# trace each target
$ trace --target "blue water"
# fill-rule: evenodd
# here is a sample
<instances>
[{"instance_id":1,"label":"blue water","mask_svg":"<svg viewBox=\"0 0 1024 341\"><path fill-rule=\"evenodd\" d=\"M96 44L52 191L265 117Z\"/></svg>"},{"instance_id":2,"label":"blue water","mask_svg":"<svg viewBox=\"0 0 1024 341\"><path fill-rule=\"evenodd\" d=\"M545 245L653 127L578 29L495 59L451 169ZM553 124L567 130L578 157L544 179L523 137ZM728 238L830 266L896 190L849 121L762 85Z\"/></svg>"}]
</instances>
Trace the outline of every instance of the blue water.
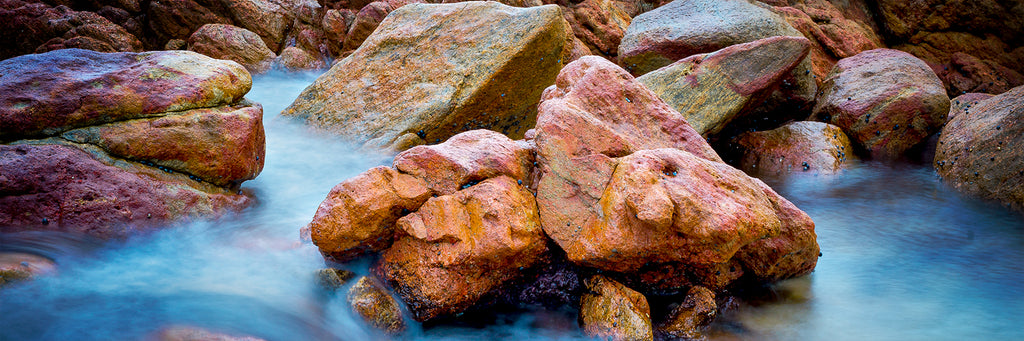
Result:
<instances>
[{"instance_id":1,"label":"blue water","mask_svg":"<svg viewBox=\"0 0 1024 341\"><path fill-rule=\"evenodd\" d=\"M266 167L260 177L242 186L256 195L259 203L248 211L216 221L191 223L116 242L104 242L61 235L34 233L0 236L0 249L27 251L52 257L59 266L56 274L0 289L0 340L129 340L143 338L168 325L191 325L229 333L251 335L272 340L375 340L382 337L350 314L342 296L323 298L314 287L313 272L325 265L315 247L300 242L298 229L308 222L333 185L374 166L388 163L390 156L364 153L326 136L320 136L291 121L276 117L316 75L273 74L257 77L248 98L264 105L267 145ZM1024 338L1024 216L992 204L964 198L944 186L927 166L865 163L835 177L802 176L768 181L781 193L807 212L815 221L823 255L814 274L775 285L776 300L742 304L735 315L721 321L727 327L711 339L820 340L1007 340ZM492 339L581 339L576 322L560 313L504 317L491 327L412 328L403 338L469 340Z\"/></svg>"}]
</instances>

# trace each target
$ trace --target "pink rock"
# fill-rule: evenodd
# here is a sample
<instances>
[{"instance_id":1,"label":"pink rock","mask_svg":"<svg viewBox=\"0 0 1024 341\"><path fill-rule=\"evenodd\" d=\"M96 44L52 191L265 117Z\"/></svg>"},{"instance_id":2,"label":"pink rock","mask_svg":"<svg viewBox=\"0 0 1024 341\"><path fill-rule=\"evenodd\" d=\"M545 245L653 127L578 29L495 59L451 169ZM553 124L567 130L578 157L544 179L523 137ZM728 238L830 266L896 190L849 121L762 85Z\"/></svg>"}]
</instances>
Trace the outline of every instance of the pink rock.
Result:
<instances>
[{"instance_id":1,"label":"pink rock","mask_svg":"<svg viewBox=\"0 0 1024 341\"><path fill-rule=\"evenodd\" d=\"M518 143L499 133L488 130L472 130L454 136L443 143L429 146L418 146L401 153L394 158L393 165L397 170L423 180L432 191L441 194L451 194L470 184L501 175L506 175L519 180L528 179L534 161L532 151L522 144Z\"/></svg>"},{"instance_id":2,"label":"pink rock","mask_svg":"<svg viewBox=\"0 0 1024 341\"><path fill-rule=\"evenodd\" d=\"M270 69L273 60L276 56L273 52L256 33L236 26L219 24L208 24L203 26L190 36L188 40L188 49L214 58L232 60L246 67L250 73L261 73Z\"/></svg>"},{"instance_id":3,"label":"pink rock","mask_svg":"<svg viewBox=\"0 0 1024 341\"><path fill-rule=\"evenodd\" d=\"M740 168L752 176L779 176L791 173L808 172L818 174L830 174L843 170L850 160L857 160L849 139L839 127L821 122L802 121L790 123L773 130L744 133L736 138L735 142L743 151L743 156L740 161Z\"/></svg>"}]
</instances>

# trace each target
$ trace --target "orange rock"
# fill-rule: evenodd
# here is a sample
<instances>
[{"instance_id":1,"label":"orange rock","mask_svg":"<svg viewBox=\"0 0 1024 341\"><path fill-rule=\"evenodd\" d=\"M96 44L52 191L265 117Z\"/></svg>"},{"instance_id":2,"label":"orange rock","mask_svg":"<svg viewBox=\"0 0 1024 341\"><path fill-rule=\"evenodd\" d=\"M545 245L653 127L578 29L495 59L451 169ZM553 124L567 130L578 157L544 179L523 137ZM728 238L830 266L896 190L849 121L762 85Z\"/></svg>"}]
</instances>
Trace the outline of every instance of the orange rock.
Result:
<instances>
[{"instance_id":1,"label":"orange rock","mask_svg":"<svg viewBox=\"0 0 1024 341\"><path fill-rule=\"evenodd\" d=\"M396 220L423 204L432 194L424 181L409 175L400 173L389 167L379 166L347 180L335 186L320 205L310 225L312 240L323 253L340 260L347 260L371 251L380 251L391 245Z\"/></svg>"},{"instance_id":2,"label":"orange rock","mask_svg":"<svg viewBox=\"0 0 1024 341\"><path fill-rule=\"evenodd\" d=\"M508 176L497 176L452 194L431 198L419 210L399 220L400 235L390 249L383 252L381 260L372 269L380 278L386 279L408 306L417 320L423 321L459 313L468 308L489 292L518 277L524 268L530 268L543 260L547 252L546 240L540 226L534 195Z\"/></svg>"},{"instance_id":3,"label":"orange rock","mask_svg":"<svg viewBox=\"0 0 1024 341\"><path fill-rule=\"evenodd\" d=\"M357 49L393 9L385 1L375 1L368 4L359 11L352 22L344 40L342 51L349 51Z\"/></svg>"},{"instance_id":4,"label":"orange rock","mask_svg":"<svg viewBox=\"0 0 1024 341\"><path fill-rule=\"evenodd\" d=\"M565 8L565 18L572 28L576 37L588 47L593 53L613 58L618 55L618 47L625 32L632 18L617 6L613 0L586 0Z\"/></svg>"},{"instance_id":5,"label":"orange rock","mask_svg":"<svg viewBox=\"0 0 1024 341\"><path fill-rule=\"evenodd\" d=\"M499 133L488 130L472 130L454 136L441 144L415 147L397 155L393 162L394 167L402 172L423 180L432 191L439 194L450 194L484 179L505 175L518 180L527 180L532 169L534 159L531 150L524 144L514 141Z\"/></svg>"},{"instance_id":6,"label":"orange rock","mask_svg":"<svg viewBox=\"0 0 1024 341\"><path fill-rule=\"evenodd\" d=\"M653 340L653 330L651 324L650 309L646 299L643 295L599 274L586 281L588 292L584 294L581 300L580 317L581 326L587 336L604 340Z\"/></svg>"},{"instance_id":7,"label":"orange rock","mask_svg":"<svg viewBox=\"0 0 1024 341\"><path fill-rule=\"evenodd\" d=\"M348 290L347 300L355 312L372 326L389 334L397 334L407 329L398 302L370 278L363 276Z\"/></svg>"},{"instance_id":8,"label":"orange rock","mask_svg":"<svg viewBox=\"0 0 1024 341\"><path fill-rule=\"evenodd\" d=\"M689 340L702 338L701 330L708 325L715 319L718 309L714 292L704 287L698 286L690 288L683 302L670 311L665 321L657 325L657 330L659 334L675 339L682 339Z\"/></svg>"},{"instance_id":9,"label":"orange rock","mask_svg":"<svg viewBox=\"0 0 1024 341\"><path fill-rule=\"evenodd\" d=\"M774 130L745 133L737 137L735 142L744 152L739 164L740 168L752 176L779 176L789 173L805 172L830 174L840 171L848 164L848 160L856 160L850 140L840 128L833 125L820 122L803 121L792 122Z\"/></svg>"},{"instance_id":10,"label":"orange rock","mask_svg":"<svg viewBox=\"0 0 1024 341\"><path fill-rule=\"evenodd\" d=\"M250 73L262 73L270 69L271 64L276 56L274 53L256 33L236 26L220 24L207 24L195 31L188 39L188 50L218 59L225 59L234 61L246 67Z\"/></svg>"}]
</instances>

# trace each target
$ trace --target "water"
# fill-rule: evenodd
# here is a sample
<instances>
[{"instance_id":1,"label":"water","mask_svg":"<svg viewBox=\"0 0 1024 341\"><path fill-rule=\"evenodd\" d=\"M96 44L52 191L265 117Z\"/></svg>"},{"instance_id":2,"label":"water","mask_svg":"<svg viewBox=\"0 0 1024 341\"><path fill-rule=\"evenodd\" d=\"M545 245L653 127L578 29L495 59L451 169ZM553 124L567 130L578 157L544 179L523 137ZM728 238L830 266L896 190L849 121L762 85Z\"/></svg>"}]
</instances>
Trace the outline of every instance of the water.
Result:
<instances>
[{"instance_id":1,"label":"water","mask_svg":"<svg viewBox=\"0 0 1024 341\"><path fill-rule=\"evenodd\" d=\"M369 168L389 162L390 155L367 154L276 116L316 75L272 74L256 78L248 98L264 104L267 145L266 167L259 178L242 186L258 198L256 207L219 221L192 223L114 243L57 234L33 233L0 236L0 249L26 251L50 257L59 264L57 274L0 290L0 340L127 340L143 338L168 325L192 325L230 333L251 335L272 340L374 340L382 337L350 315L341 297L323 298L313 286L312 272L325 265L314 247L299 242L298 229L307 223L332 186ZM942 185L928 167L912 165L892 166L868 162L836 177L794 177L769 183L814 218L823 254L813 275L775 285L773 300L749 301L717 327L714 339L817 340L887 340L1024 339L1024 217L1001 207L961 197ZM484 328L463 325L423 330L417 326L402 338L466 340L493 339L581 339L573 318L555 312L498 317L497 325Z\"/></svg>"}]
</instances>

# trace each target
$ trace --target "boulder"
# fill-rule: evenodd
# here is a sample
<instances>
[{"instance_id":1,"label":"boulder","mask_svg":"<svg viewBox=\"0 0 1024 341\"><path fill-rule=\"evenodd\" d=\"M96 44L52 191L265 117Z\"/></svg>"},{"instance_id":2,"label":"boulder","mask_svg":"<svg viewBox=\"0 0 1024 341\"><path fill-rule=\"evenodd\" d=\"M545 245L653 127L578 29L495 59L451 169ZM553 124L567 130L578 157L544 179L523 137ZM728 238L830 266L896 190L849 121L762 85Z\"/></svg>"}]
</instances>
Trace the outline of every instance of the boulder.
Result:
<instances>
[{"instance_id":1,"label":"boulder","mask_svg":"<svg viewBox=\"0 0 1024 341\"><path fill-rule=\"evenodd\" d=\"M41 53L64 48L81 48L104 52L138 52L142 50L142 45L138 38L128 32L123 28L104 17L92 12L76 11L64 6L52 7L40 1L4 0L0 5L0 31L5 32L0 38L0 45L5 46L0 51L0 60L31 53Z\"/></svg>"},{"instance_id":2,"label":"boulder","mask_svg":"<svg viewBox=\"0 0 1024 341\"><path fill-rule=\"evenodd\" d=\"M398 235L392 247L383 252L380 260L373 268L373 272L387 281L408 306L417 320L422 321L461 313L489 293L498 289L506 282L517 279L525 269L533 267L545 259L547 252L546 240L540 225L536 203L532 193L510 177L504 175L488 179L452 194L431 198L417 211L398 220Z\"/></svg>"},{"instance_id":3,"label":"boulder","mask_svg":"<svg viewBox=\"0 0 1024 341\"><path fill-rule=\"evenodd\" d=\"M182 218L216 216L245 207L251 200L236 189L242 181L254 178L262 169L265 145L261 107L242 98L252 85L250 75L237 63L213 59L187 51L105 54L76 48L21 57L0 61L0 119L6 123L0 128L0 199L0 231L44 229L84 233L105 238L122 237L134 230L163 225Z\"/></svg>"},{"instance_id":4,"label":"boulder","mask_svg":"<svg viewBox=\"0 0 1024 341\"><path fill-rule=\"evenodd\" d=\"M712 53L694 55L640 76L637 80L651 90L685 117L686 121L699 133L706 136L716 134L735 119L760 107L782 81L807 55L809 44L806 38L780 36L734 45Z\"/></svg>"},{"instance_id":5,"label":"boulder","mask_svg":"<svg viewBox=\"0 0 1024 341\"><path fill-rule=\"evenodd\" d=\"M586 0L566 8L565 13L565 18L572 28L575 35L593 53L613 58L618 55L618 47L625 32L631 21L631 17L617 6L613 0Z\"/></svg>"},{"instance_id":6,"label":"boulder","mask_svg":"<svg viewBox=\"0 0 1024 341\"><path fill-rule=\"evenodd\" d=\"M1000 94L1014 87L1024 84L1024 76L1017 72L991 60L983 60L966 53L958 52L951 55L949 64L941 69L935 68L946 86L948 95L952 97L967 93L979 92L983 93Z\"/></svg>"},{"instance_id":7,"label":"boulder","mask_svg":"<svg viewBox=\"0 0 1024 341\"><path fill-rule=\"evenodd\" d=\"M344 46L346 37L350 27L355 20L356 12L349 10L343 10L329 9L324 14L321 25L327 42L327 46L329 51L333 57L341 56Z\"/></svg>"},{"instance_id":8,"label":"boulder","mask_svg":"<svg viewBox=\"0 0 1024 341\"><path fill-rule=\"evenodd\" d=\"M947 117L947 122L952 120L955 116L968 111L972 106L976 106L983 100L993 97L994 95L982 93L966 93L952 99L949 113Z\"/></svg>"},{"instance_id":9,"label":"boulder","mask_svg":"<svg viewBox=\"0 0 1024 341\"><path fill-rule=\"evenodd\" d=\"M261 73L269 70L276 55L271 51L257 34L245 29L231 25L215 24L207 24L200 28L188 38L188 50L200 53L214 58L232 60L242 65L252 73Z\"/></svg>"},{"instance_id":10,"label":"boulder","mask_svg":"<svg viewBox=\"0 0 1024 341\"><path fill-rule=\"evenodd\" d=\"M756 256L784 265L763 272L765 278L796 276L812 270L819 253L810 219L764 184L723 163L709 146L682 118L620 68L600 58L584 57L564 69L553 87L546 90L540 108L535 140L542 176L536 194L545 232L565 251L569 259L578 264L603 270L633 275L644 287L669 289L701 284L717 290L739 278L748 267L760 266L737 256L739 251L760 240L780 241L779 245L765 244ZM800 213L791 217L789 210Z\"/></svg>"},{"instance_id":11,"label":"boulder","mask_svg":"<svg viewBox=\"0 0 1024 341\"><path fill-rule=\"evenodd\" d=\"M399 171L425 181L427 186L436 194L450 194L485 179L503 175L522 180L528 179L533 167L534 160L531 149L522 143L514 141L499 133L488 130L472 130L454 136L443 143L429 146L417 146L399 154L394 158L393 165Z\"/></svg>"},{"instance_id":12,"label":"boulder","mask_svg":"<svg viewBox=\"0 0 1024 341\"><path fill-rule=\"evenodd\" d=\"M689 289L683 302L671 309L665 320L656 326L656 332L667 339L679 339L686 340L701 339L703 329L709 325L716 317L718 309L714 292L704 287L696 286Z\"/></svg>"},{"instance_id":13,"label":"boulder","mask_svg":"<svg viewBox=\"0 0 1024 341\"><path fill-rule=\"evenodd\" d=\"M398 302L370 278L363 276L348 291L347 300L357 314L372 326L388 334L399 334L407 328Z\"/></svg>"},{"instance_id":14,"label":"boulder","mask_svg":"<svg viewBox=\"0 0 1024 341\"><path fill-rule=\"evenodd\" d=\"M653 340L653 331L651 323L650 309L646 299L643 295L615 281L600 275L596 275L585 282L588 290L581 299L580 316L581 327L587 336L604 340Z\"/></svg>"},{"instance_id":15,"label":"boulder","mask_svg":"<svg viewBox=\"0 0 1024 341\"><path fill-rule=\"evenodd\" d=\"M227 16L233 19L234 24L257 34L267 47L273 52L280 51L284 42L285 35L291 28L295 15L293 11L296 0L224 0L222 2L226 8Z\"/></svg>"},{"instance_id":16,"label":"boulder","mask_svg":"<svg viewBox=\"0 0 1024 341\"><path fill-rule=\"evenodd\" d=\"M178 0L174 1L151 1L145 11L148 32L152 32L153 37L147 37L147 46L162 46L172 39L188 39L196 30L207 24L222 24L229 25L234 24L227 13L219 13L201 5L194 0Z\"/></svg>"},{"instance_id":17,"label":"boulder","mask_svg":"<svg viewBox=\"0 0 1024 341\"><path fill-rule=\"evenodd\" d=\"M537 102L544 87L550 84L568 58L572 36L557 6L514 8L492 2L469 2L456 4L410 4L393 11L354 53L337 64L305 90L282 114L299 118L316 127L327 130L367 147L403 149L416 145L441 141L459 132L479 128L489 128L518 138L534 123ZM497 31L489 29L500 22L503 30Z\"/></svg>"},{"instance_id":18,"label":"boulder","mask_svg":"<svg viewBox=\"0 0 1024 341\"><path fill-rule=\"evenodd\" d=\"M935 158L935 166L938 173L945 181L961 192L974 196L998 201L1018 211L1024 211L1024 173L1021 166L1024 162L1024 122L1024 85L999 95L979 101L952 118L942 130Z\"/></svg>"},{"instance_id":19,"label":"boulder","mask_svg":"<svg viewBox=\"0 0 1024 341\"><path fill-rule=\"evenodd\" d=\"M399 218L419 207L433 194L423 180L409 175L400 173L389 167L379 166L347 180L335 186L320 205L312 221L309 225L313 242L318 246L321 252L338 260L348 260L370 252L380 251L390 246L393 239L395 224Z\"/></svg>"},{"instance_id":20,"label":"boulder","mask_svg":"<svg viewBox=\"0 0 1024 341\"><path fill-rule=\"evenodd\" d=\"M324 61L304 50L296 47L286 47L281 53L276 62L278 64L285 69L291 71L300 71L321 69L325 67Z\"/></svg>"},{"instance_id":21,"label":"boulder","mask_svg":"<svg viewBox=\"0 0 1024 341\"><path fill-rule=\"evenodd\" d=\"M831 174L842 170L848 164L848 160L856 160L850 140L839 127L821 122L802 121L789 123L779 128L771 130L745 133L736 138L735 143L743 152L738 166L746 173L756 177L771 176L776 177L791 173L808 172L818 174Z\"/></svg>"},{"instance_id":22,"label":"boulder","mask_svg":"<svg viewBox=\"0 0 1024 341\"><path fill-rule=\"evenodd\" d=\"M791 7L777 7L773 10L811 41L811 49L809 54L812 64L812 72L820 83L839 59L850 57L863 51L880 48L884 45L875 25L872 13L862 1L843 2L819 1L798 2Z\"/></svg>"},{"instance_id":23,"label":"boulder","mask_svg":"<svg viewBox=\"0 0 1024 341\"><path fill-rule=\"evenodd\" d=\"M393 9L385 1L376 1L368 4L359 11L352 22L344 40L342 51L351 51L357 49L376 29L384 19Z\"/></svg>"},{"instance_id":24,"label":"boulder","mask_svg":"<svg viewBox=\"0 0 1024 341\"><path fill-rule=\"evenodd\" d=\"M878 49L863 52L855 56L841 60L829 74L824 83L818 101L813 110L813 118L841 127L857 145L866 149L872 157L883 159L895 159L901 157L904 152L924 140L941 127L949 110L949 99L941 82L935 74L924 62L905 52L887 49Z\"/></svg>"},{"instance_id":25,"label":"boulder","mask_svg":"<svg viewBox=\"0 0 1024 341\"><path fill-rule=\"evenodd\" d=\"M792 27L784 18L773 12L769 6L747 0L677 0L633 18L619 47L620 64L635 75L641 75L693 55L712 52L734 45L777 36L803 37L801 32ZM810 71L813 67L810 58L805 57L782 81L779 87L766 102L757 108L758 115L765 115L776 109L783 113L797 113L811 107L817 90L816 83Z\"/></svg>"}]
</instances>

